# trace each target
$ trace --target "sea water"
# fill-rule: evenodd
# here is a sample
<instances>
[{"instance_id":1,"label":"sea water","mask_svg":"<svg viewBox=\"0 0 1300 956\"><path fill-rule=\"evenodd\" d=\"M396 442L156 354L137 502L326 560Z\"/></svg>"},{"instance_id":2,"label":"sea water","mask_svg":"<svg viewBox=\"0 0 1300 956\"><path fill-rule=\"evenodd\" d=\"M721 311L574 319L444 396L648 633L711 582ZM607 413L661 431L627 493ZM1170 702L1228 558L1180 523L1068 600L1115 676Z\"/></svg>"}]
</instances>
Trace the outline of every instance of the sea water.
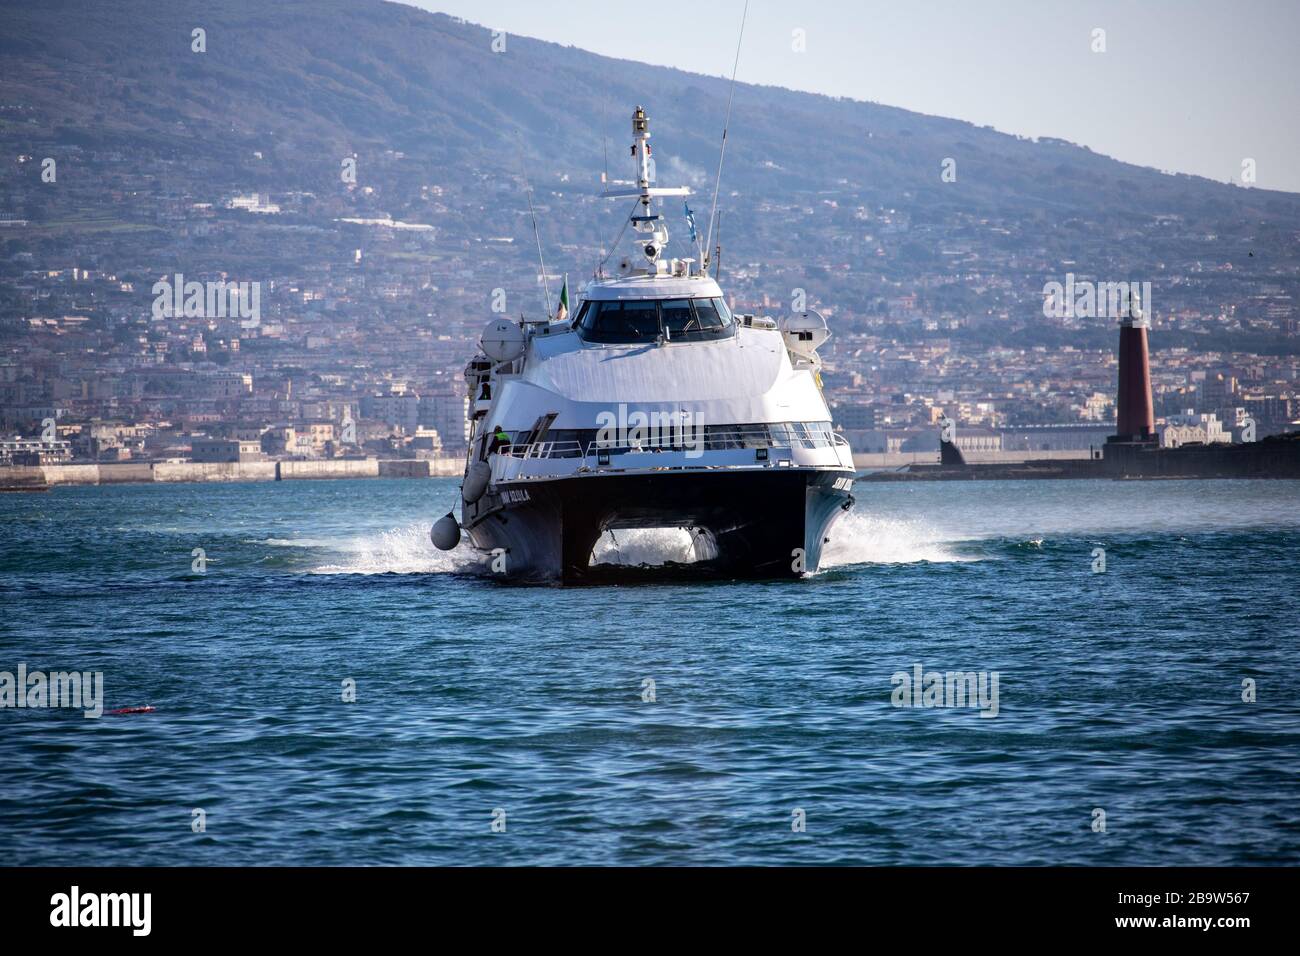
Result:
<instances>
[{"instance_id":1,"label":"sea water","mask_svg":"<svg viewBox=\"0 0 1300 956\"><path fill-rule=\"evenodd\" d=\"M456 502L455 480L356 481L82 487L0 496L0 671L102 673L103 717L56 705L0 708L0 851L11 864L1295 864L1300 856L1300 593L1300 482L1269 481L858 483L855 509L833 527L823 570L799 583L686 582L565 589L499 586L470 551L436 552L427 529ZM597 546L598 559L627 564L686 559L689 535L622 531ZM990 687L996 674L996 711L952 694L950 674ZM901 693L901 675L938 684Z\"/></svg>"}]
</instances>

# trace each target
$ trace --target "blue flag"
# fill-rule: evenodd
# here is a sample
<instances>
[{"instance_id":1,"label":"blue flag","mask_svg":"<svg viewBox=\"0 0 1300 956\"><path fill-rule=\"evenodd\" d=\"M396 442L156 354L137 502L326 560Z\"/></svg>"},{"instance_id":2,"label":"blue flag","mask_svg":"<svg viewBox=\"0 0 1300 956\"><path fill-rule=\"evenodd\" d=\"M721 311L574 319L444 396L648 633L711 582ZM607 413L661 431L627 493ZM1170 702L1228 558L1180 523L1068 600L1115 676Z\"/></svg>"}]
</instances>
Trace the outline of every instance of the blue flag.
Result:
<instances>
[{"instance_id":1,"label":"blue flag","mask_svg":"<svg viewBox=\"0 0 1300 956\"><path fill-rule=\"evenodd\" d=\"M697 234L695 221L693 213L689 208L689 206L684 200L684 208L686 220L688 224L690 232L690 240L693 245L697 242Z\"/></svg>"}]
</instances>

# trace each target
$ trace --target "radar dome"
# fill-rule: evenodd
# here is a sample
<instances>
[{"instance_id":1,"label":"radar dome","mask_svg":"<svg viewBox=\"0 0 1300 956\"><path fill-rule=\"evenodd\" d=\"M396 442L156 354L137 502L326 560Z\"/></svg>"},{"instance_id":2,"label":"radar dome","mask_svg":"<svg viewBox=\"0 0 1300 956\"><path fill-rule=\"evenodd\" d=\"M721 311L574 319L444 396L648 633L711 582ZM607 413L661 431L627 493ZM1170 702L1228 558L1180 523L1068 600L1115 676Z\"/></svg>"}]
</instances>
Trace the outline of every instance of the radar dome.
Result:
<instances>
[{"instance_id":1,"label":"radar dome","mask_svg":"<svg viewBox=\"0 0 1300 956\"><path fill-rule=\"evenodd\" d=\"M496 362L508 362L518 357L524 351L525 339L523 330L514 322L507 318L491 321L482 334L480 341L480 346L487 357Z\"/></svg>"}]
</instances>

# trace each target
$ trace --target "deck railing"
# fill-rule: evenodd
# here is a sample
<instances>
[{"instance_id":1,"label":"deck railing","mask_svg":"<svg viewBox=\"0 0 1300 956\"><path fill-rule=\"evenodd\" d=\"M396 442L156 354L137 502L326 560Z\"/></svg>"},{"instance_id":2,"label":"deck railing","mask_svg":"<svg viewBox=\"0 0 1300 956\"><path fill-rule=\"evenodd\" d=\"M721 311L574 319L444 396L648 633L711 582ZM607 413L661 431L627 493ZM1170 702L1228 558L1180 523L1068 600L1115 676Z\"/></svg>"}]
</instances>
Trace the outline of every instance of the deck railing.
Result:
<instances>
[{"instance_id":1,"label":"deck railing","mask_svg":"<svg viewBox=\"0 0 1300 956\"><path fill-rule=\"evenodd\" d=\"M595 439L585 442L577 440L542 441L502 446L495 450L497 454L516 459L590 458L599 455L618 455L643 452L672 452L799 448L812 449L848 447L848 442L842 435L823 428L809 428L799 423L774 423L769 425L722 429L711 426L700 433L690 428L649 433L642 439Z\"/></svg>"}]
</instances>

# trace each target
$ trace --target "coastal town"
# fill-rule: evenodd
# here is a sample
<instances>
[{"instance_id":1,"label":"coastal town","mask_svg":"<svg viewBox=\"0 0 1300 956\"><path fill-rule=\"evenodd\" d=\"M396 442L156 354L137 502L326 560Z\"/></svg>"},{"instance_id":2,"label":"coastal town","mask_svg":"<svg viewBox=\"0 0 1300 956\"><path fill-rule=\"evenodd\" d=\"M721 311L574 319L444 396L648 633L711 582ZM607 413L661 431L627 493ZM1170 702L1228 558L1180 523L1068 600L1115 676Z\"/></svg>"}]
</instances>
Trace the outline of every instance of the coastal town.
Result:
<instances>
[{"instance_id":1,"label":"coastal town","mask_svg":"<svg viewBox=\"0 0 1300 956\"><path fill-rule=\"evenodd\" d=\"M0 193L0 465L159 462L227 463L359 459L433 461L463 458L467 441L465 363L485 322L496 317L544 319L566 282L574 299L609 251L616 213L567 171L523 176L476 169L446 183L428 179L399 151L342 160L335 180L279 192L256 188L256 172L243 172L251 187L233 190L197 168L180 178L115 151L62 147L59 156L9 155ZM778 316L815 307L832 328L822 379L837 428L866 462L937 453L939 422L953 422L957 447L972 454L1086 454L1114 429L1114 286L1147 290L1155 411L1162 446L1237 441L1288 431L1299 417L1295 238L1266 225L1230 236L1207 233L1199 218L1172 214L1138 222L1099 242L1102 224L1049 223L1012 205L1001 215L933 211L926 199L903 189L889 206L860 184L845 180L780 202L724 195L717 256L733 311ZM525 188L536 192L538 243L518 197ZM699 254L677 228L673 255ZM269 161L259 153L241 158L247 170Z\"/></svg>"}]
</instances>

